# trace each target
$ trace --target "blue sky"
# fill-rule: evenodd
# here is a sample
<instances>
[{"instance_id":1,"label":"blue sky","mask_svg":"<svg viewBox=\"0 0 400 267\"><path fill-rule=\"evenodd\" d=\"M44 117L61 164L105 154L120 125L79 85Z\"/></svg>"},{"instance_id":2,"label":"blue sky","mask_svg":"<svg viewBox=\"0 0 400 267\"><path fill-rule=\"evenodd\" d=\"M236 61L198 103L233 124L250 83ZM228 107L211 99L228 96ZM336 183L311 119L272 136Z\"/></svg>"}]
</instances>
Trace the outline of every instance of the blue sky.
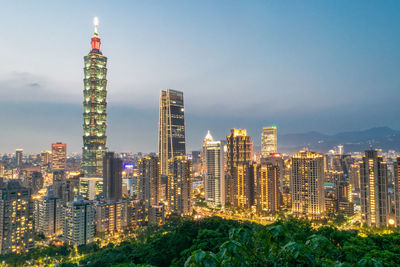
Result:
<instances>
[{"instance_id":1,"label":"blue sky","mask_svg":"<svg viewBox=\"0 0 400 267\"><path fill-rule=\"evenodd\" d=\"M52 142L61 141L68 143L68 152L80 152L82 143L82 124L83 56L89 52L93 17L98 16L100 20L99 32L102 39L102 51L109 58L108 67L108 148L117 151L156 151L159 91L168 87L184 91L188 150L198 149L207 130L211 131L216 138L222 139L232 127L246 128L257 145L260 141L261 128L266 125L276 124L280 133L316 131L327 133L365 129L376 126L388 126L400 130L398 99L400 87L400 1L165 1L10 1L2 3L0 22L0 124L0 152L12 152L17 146L34 153L49 148Z\"/></svg>"}]
</instances>

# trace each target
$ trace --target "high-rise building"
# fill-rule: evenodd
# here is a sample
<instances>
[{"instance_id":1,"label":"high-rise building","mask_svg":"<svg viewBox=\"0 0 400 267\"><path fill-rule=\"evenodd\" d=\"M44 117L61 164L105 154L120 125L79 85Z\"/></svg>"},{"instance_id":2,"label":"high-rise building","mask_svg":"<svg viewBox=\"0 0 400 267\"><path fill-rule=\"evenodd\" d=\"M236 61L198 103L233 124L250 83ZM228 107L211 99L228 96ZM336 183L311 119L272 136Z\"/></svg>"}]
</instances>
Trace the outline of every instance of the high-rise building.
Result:
<instances>
[{"instance_id":1,"label":"high-rise building","mask_svg":"<svg viewBox=\"0 0 400 267\"><path fill-rule=\"evenodd\" d=\"M52 190L48 190L46 195L37 199L34 199L35 203L35 209L36 209L34 213L37 214L37 219L35 229L37 232L42 233L47 237L57 236L62 234L63 227L62 208L63 210L62 202L60 197L56 196Z\"/></svg>"},{"instance_id":2,"label":"high-rise building","mask_svg":"<svg viewBox=\"0 0 400 267\"><path fill-rule=\"evenodd\" d=\"M103 180L103 191L105 199L109 201L117 201L122 199L122 159L117 157L114 152L107 152L104 158L103 173L104 171Z\"/></svg>"},{"instance_id":3,"label":"high-rise building","mask_svg":"<svg viewBox=\"0 0 400 267\"><path fill-rule=\"evenodd\" d=\"M52 144L52 159L51 161L52 171L65 170L66 170L66 165L67 155L66 148L66 144L60 143L62 142L58 142L54 144Z\"/></svg>"},{"instance_id":4,"label":"high-rise building","mask_svg":"<svg viewBox=\"0 0 400 267\"><path fill-rule=\"evenodd\" d=\"M395 223L397 227L400 227L400 157L397 157L397 159L394 163L394 189L395 207Z\"/></svg>"},{"instance_id":5,"label":"high-rise building","mask_svg":"<svg viewBox=\"0 0 400 267\"><path fill-rule=\"evenodd\" d=\"M150 225L159 225L164 223L165 219L165 209L164 204L161 203L157 205L151 205L150 209L149 210L148 221Z\"/></svg>"},{"instance_id":6,"label":"high-rise building","mask_svg":"<svg viewBox=\"0 0 400 267\"><path fill-rule=\"evenodd\" d=\"M12 253L23 253L34 247L33 234L33 204L31 200L30 190L24 187L16 180L11 180L0 188L0 254Z\"/></svg>"},{"instance_id":7,"label":"high-rise building","mask_svg":"<svg viewBox=\"0 0 400 267\"><path fill-rule=\"evenodd\" d=\"M256 164L252 164L247 162L237 163L235 168L234 179L235 177L234 184L234 199L233 203L235 207L247 208L251 208L254 204L254 192L255 190L254 185L254 181L256 169Z\"/></svg>"},{"instance_id":8,"label":"high-rise building","mask_svg":"<svg viewBox=\"0 0 400 267\"><path fill-rule=\"evenodd\" d=\"M63 231L63 235L66 240L71 243L77 246L80 245L87 244L92 242L95 234L95 215L96 211L93 203L87 200L85 200L79 195L72 201L67 203L64 211L65 221Z\"/></svg>"},{"instance_id":9,"label":"high-rise building","mask_svg":"<svg viewBox=\"0 0 400 267\"><path fill-rule=\"evenodd\" d=\"M324 166L324 155L313 152L300 151L292 157L291 181L292 201L292 210L294 215L307 217L313 219L321 219L325 214L325 202L324 182L325 178L324 173L325 173Z\"/></svg>"},{"instance_id":10,"label":"high-rise building","mask_svg":"<svg viewBox=\"0 0 400 267\"><path fill-rule=\"evenodd\" d=\"M192 163L190 159L186 156L177 156L169 160L169 164L168 171L169 169L168 182L168 206L169 212L174 213L181 215L189 215L191 212L192 181Z\"/></svg>"},{"instance_id":11,"label":"high-rise building","mask_svg":"<svg viewBox=\"0 0 400 267\"><path fill-rule=\"evenodd\" d=\"M360 188L361 198L360 196L361 204L361 222L369 226L377 226L375 227L387 226L388 201L387 196L387 165L386 163L376 150L367 150L360 165Z\"/></svg>"},{"instance_id":12,"label":"high-rise building","mask_svg":"<svg viewBox=\"0 0 400 267\"><path fill-rule=\"evenodd\" d=\"M203 145L204 160L205 174L204 186L205 200L207 204L213 207L221 207L225 206L225 180L224 157L224 142L220 141L209 141Z\"/></svg>"},{"instance_id":13,"label":"high-rise building","mask_svg":"<svg viewBox=\"0 0 400 267\"><path fill-rule=\"evenodd\" d=\"M158 157L152 156L147 156L138 160L138 168L139 172L138 183L138 197L145 205L147 209L152 205L156 205L161 201L160 190L161 179L160 174L159 162Z\"/></svg>"},{"instance_id":14,"label":"high-rise building","mask_svg":"<svg viewBox=\"0 0 400 267\"><path fill-rule=\"evenodd\" d=\"M132 228L136 228L143 225L144 224L146 215L144 203L141 200L137 199L133 200L131 199L127 201L127 226Z\"/></svg>"},{"instance_id":15,"label":"high-rise building","mask_svg":"<svg viewBox=\"0 0 400 267\"><path fill-rule=\"evenodd\" d=\"M160 94L159 132L158 140L160 144L158 144L160 163L160 169L161 175L168 175L168 160L174 157L186 155L185 129L184 112L184 101L183 92L170 89L165 90L167 91L162 90Z\"/></svg>"},{"instance_id":16,"label":"high-rise building","mask_svg":"<svg viewBox=\"0 0 400 267\"><path fill-rule=\"evenodd\" d=\"M270 163L256 165L257 169L255 181L256 189L256 194L255 198L257 209L264 211L271 212L275 212L279 210L280 206L279 181L280 173L280 169L278 165Z\"/></svg>"},{"instance_id":17,"label":"high-rise building","mask_svg":"<svg viewBox=\"0 0 400 267\"><path fill-rule=\"evenodd\" d=\"M16 149L16 155L15 162L17 167L22 167L23 161L23 149Z\"/></svg>"},{"instance_id":18,"label":"high-rise building","mask_svg":"<svg viewBox=\"0 0 400 267\"><path fill-rule=\"evenodd\" d=\"M277 130L276 126L273 126L269 127L264 127L261 135L262 155L263 157L267 157L272 153L277 153Z\"/></svg>"},{"instance_id":19,"label":"high-rise building","mask_svg":"<svg viewBox=\"0 0 400 267\"><path fill-rule=\"evenodd\" d=\"M86 177L103 177L103 158L106 152L106 119L107 115L106 110L107 103L106 99L107 93L106 88L107 82L106 78L107 70L106 66L107 62L107 59L100 50L100 38L98 37L97 26L96 24L94 35L91 40L92 49L87 56L84 57L84 88L83 92L84 98L83 105L84 109L83 118L83 136L82 171Z\"/></svg>"},{"instance_id":20,"label":"high-rise building","mask_svg":"<svg viewBox=\"0 0 400 267\"><path fill-rule=\"evenodd\" d=\"M237 180L235 176L237 172L236 168L238 164L248 163L252 163L253 149L253 144L249 136L247 136L247 131L239 129L232 129L229 136L227 136L226 149L226 170L225 185L226 203L234 204L235 192L236 191L235 184Z\"/></svg>"}]
</instances>

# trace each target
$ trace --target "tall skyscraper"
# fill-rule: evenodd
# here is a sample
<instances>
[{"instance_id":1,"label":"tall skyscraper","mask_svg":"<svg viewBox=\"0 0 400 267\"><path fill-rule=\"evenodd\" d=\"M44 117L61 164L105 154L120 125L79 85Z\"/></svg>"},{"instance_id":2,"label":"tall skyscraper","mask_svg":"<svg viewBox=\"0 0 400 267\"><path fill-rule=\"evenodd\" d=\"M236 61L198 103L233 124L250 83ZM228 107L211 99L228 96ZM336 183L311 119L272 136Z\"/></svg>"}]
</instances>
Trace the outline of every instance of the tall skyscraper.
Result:
<instances>
[{"instance_id":1,"label":"tall skyscraper","mask_svg":"<svg viewBox=\"0 0 400 267\"><path fill-rule=\"evenodd\" d=\"M183 92L170 89L165 90L167 91L162 90L160 94L159 132L159 146L158 144L160 163L160 169L161 175L168 175L168 160L174 157L186 155L185 134L184 107L184 101Z\"/></svg>"},{"instance_id":2,"label":"tall skyscraper","mask_svg":"<svg viewBox=\"0 0 400 267\"><path fill-rule=\"evenodd\" d=\"M66 165L67 155L66 148L66 144L60 143L62 142L58 142L54 144L52 144L52 159L51 163L52 167L52 171L65 170L66 170Z\"/></svg>"},{"instance_id":3,"label":"tall skyscraper","mask_svg":"<svg viewBox=\"0 0 400 267\"><path fill-rule=\"evenodd\" d=\"M277 130L276 126L273 126L269 127L264 127L262 133L261 137L262 151L262 155L263 157L267 157L272 153L277 153Z\"/></svg>"},{"instance_id":4,"label":"tall skyscraper","mask_svg":"<svg viewBox=\"0 0 400 267\"><path fill-rule=\"evenodd\" d=\"M307 217L313 219L321 219L325 214L325 201L324 182L325 178L324 173L325 173L324 166L324 155L313 152L300 151L292 157L291 183L292 193L292 210L294 215Z\"/></svg>"},{"instance_id":5,"label":"tall skyscraper","mask_svg":"<svg viewBox=\"0 0 400 267\"><path fill-rule=\"evenodd\" d=\"M33 234L33 206L29 189L24 187L16 180L11 180L0 189L0 254L12 253L23 253L34 247Z\"/></svg>"},{"instance_id":6,"label":"tall skyscraper","mask_svg":"<svg viewBox=\"0 0 400 267\"><path fill-rule=\"evenodd\" d=\"M117 201L122 199L122 159L116 157L115 152L107 152L104 158L104 162L103 169L104 167L103 184L103 191L105 199L109 201Z\"/></svg>"},{"instance_id":7,"label":"tall skyscraper","mask_svg":"<svg viewBox=\"0 0 400 267\"><path fill-rule=\"evenodd\" d=\"M87 56L84 57L85 66L84 67L84 89L83 93L84 97L83 105L84 109L83 117L84 121L83 126L83 142L82 165L82 171L86 177L103 177L103 158L106 152L106 119L107 115L106 110L107 103L106 99L107 93L106 88L107 82L106 78L107 70L106 66L107 62L107 59L100 50L100 38L98 37L97 26L98 23L95 17L95 28L94 35L91 40L92 49Z\"/></svg>"},{"instance_id":8,"label":"tall skyscraper","mask_svg":"<svg viewBox=\"0 0 400 267\"><path fill-rule=\"evenodd\" d=\"M170 212L182 215L182 214L189 215L191 212L192 181L192 163L190 159L186 156L177 156L169 160L169 164L168 171L169 169L168 182L168 207Z\"/></svg>"},{"instance_id":9,"label":"tall skyscraper","mask_svg":"<svg viewBox=\"0 0 400 267\"><path fill-rule=\"evenodd\" d=\"M397 227L400 227L400 157L397 157L397 159L394 163L394 187L395 205L395 222Z\"/></svg>"},{"instance_id":10,"label":"tall skyscraper","mask_svg":"<svg viewBox=\"0 0 400 267\"><path fill-rule=\"evenodd\" d=\"M387 226L388 201L387 194L387 185L388 181L387 174L387 163L383 160L382 156L378 156L378 152L375 150L367 150L360 165L360 170L361 216L362 223L372 226L380 227L381 226Z\"/></svg>"},{"instance_id":11,"label":"tall skyscraper","mask_svg":"<svg viewBox=\"0 0 400 267\"><path fill-rule=\"evenodd\" d=\"M147 209L152 205L156 205L160 203L161 199L160 192L161 179L160 175L159 162L158 157L151 156L147 156L142 158L138 160L138 169L139 173L138 182L138 195L139 199L143 201Z\"/></svg>"},{"instance_id":12,"label":"tall skyscraper","mask_svg":"<svg viewBox=\"0 0 400 267\"><path fill-rule=\"evenodd\" d=\"M278 164L267 163L257 165L256 176L255 180L256 190L256 194L255 198L256 204L258 209L269 212L274 212L278 211L280 206L279 195L279 185L280 169Z\"/></svg>"},{"instance_id":13,"label":"tall skyscraper","mask_svg":"<svg viewBox=\"0 0 400 267\"><path fill-rule=\"evenodd\" d=\"M16 156L15 160L17 168L18 167L22 167L23 161L23 149L16 149Z\"/></svg>"},{"instance_id":14,"label":"tall skyscraper","mask_svg":"<svg viewBox=\"0 0 400 267\"><path fill-rule=\"evenodd\" d=\"M220 141L207 141L203 146L204 159L205 179L204 184L205 200L208 205L215 207L221 207L225 206L225 180L224 157L224 142Z\"/></svg>"},{"instance_id":15,"label":"tall skyscraper","mask_svg":"<svg viewBox=\"0 0 400 267\"><path fill-rule=\"evenodd\" d=\"M95 208L92 202L85 200L80 196L78 196L72 201L67 203L65 209L65 222L63 230L63 235L66 240L71 243L78 246L78 245L87 244L92 242L95 234Z\"/></svg>"},{"instance_id":16,"label":"tall skyscraper","mask_svg":"<svg viewBox=\"0 0 400 267\"><path fill-rule=\"evenodd\" d=\"M227 140L226 147L227 145L226 158L226 173L225 186L226 202L232 204L234 203L235 195L235 191L237 191L237 187L235 190L235 184L237 180L235 175L237 174L236 168L238 164L247 163L251 163L253 154L253 144L249 136L247 136L247 131L239 129L232 129L229 136L227 136Z\"/></svg>"}]
</instances>

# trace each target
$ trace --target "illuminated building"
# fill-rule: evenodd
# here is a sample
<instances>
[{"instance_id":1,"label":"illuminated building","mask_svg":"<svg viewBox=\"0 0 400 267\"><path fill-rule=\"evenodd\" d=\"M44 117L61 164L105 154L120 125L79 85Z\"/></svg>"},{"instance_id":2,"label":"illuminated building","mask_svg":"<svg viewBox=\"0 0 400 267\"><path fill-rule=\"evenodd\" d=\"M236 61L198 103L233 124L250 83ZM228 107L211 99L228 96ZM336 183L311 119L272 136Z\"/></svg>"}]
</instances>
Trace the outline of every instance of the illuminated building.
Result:
<instances>
[{"instance_id":1,"label":"illuminated building","mask_svg":"<svg viewBox=\"0 0 400 267\"><path fill-rule=\"evenodd\" d=\"M202 166L201 171L201 175L206 175L206 171L207 167L206 168L205 153L205 147L208 142L210 142L214 141L214 140L209 130L208 130L206 135L204 139L203 138L203 142L201 154L201 164Z\"/></svg>"},{"instance_id":2,"label":"illuminated building","mask_svg":"<svg viewBox=\"0 0 400 267\"><path fill-rule=\"evenodd\" d=\"M256 165L255 191L256 189L255 202L256 200L257 209L269 212L275 212L280 209L280 205L279 182L280 170L279 166L271 163L264 164Z\"/></svg>"},{"instance_id":3,"label":"illuminated building","mask_svg":"<svg viewBox=\"0 0 400 267\"><path fill-rule=\"evenodd\" d=\"M16 180L11 180L0 189L0 254L12 253L23 253L34 247L33 234L33 206L29 189L22 187L20 183Z\"/></svg>"},{"instance_id":4,"label":"illuminated building","mask_svg":"<svg viewBox=\"0 0 400 267\"><path fill-rule=\"evenodd\" d=\"M83 105L84 109L83 118L83 144L82 161L81 166L85 177L103 177L103 158L106 152L106 116L107 118L106 109L107 104L106 99L107 93L106 88L107 82L106 78L107 70L106 66L107 62L107 59L100 50L100 38L98 37L97 26L97 20L95 17L95 28L94 35L91 40L92 49L87 56L84 57L84 89L83 93L84 97Z\"/></svg>"},{"instance_id":5,"label":"illuminated building","mask_svg":"<svg viewBox=\"0 0 400 267\"><path fill-rule=\"evenodd\" d=\"M36 194L39 190L43 188L44 180L42 173L34 171L29 176L25 177L24 182L24 186L25 186L31 190L31 194Z\"/></svg>"},{"instance_id":6,"label":"illuminated building","mask_svg":"<svg viewBox=\"0 0 400 267\"><path fill-rule=\"evenodd\" d=\"M151 205L150 209L149 210L149 215L148 220L150 225L159 225L164 223L165 219L165 208L163 204L161 203L157 205Z\"/></svg>"},{"instance_id":7,"label":"illuminated building","mask_svg":"<svg viewBox=\"0 0 400 267\"><path fill-rule=\"evenodd\" d=\"M186 155L185 133L184 110L184 101L183 92L167 89L166 91L162 90L160 94L159 132L158 140L160 144L158 144L160 163L160 169L161 175L168 175L168 160L174 157Z\"/></svg>"},{"instance_id":8,"label":"illuminated building","mask_svg":"<svg viewBox=\"0 0 400 267\"><path fill-rule=\"evenodd\" d=\"M80 177L79 180L79 193L84 199L93 200L98 196L102 194L103 190L103 178L99 177Z\"/></svg>"},{"instance_id":9,"label":"illuminated building","mask_svg":"<svg viewBox=\"0 0 400 267\"><path fill-rule=\"evenodd\" d=\"M324 182L325 178L324 171L324 157L322 154L311 152L300 151L292 157L291 181L292 201L292 210L294 215L307 217L311 219L321 219L325 214L325 203Z\"/></svg>"},{"instance_id":10,"label":"illuminated building","mask_svg":"<svg viewBox=\"0 0 400 267\"><path fill-rule=\"evenodd\" d=\"M122 231L126 224L124 220L124 214L126 202L122 201L118 201L116 202L101 202L96 205L96 231L102 233L109 233L118 232Z\"/></svg>"},{"instance_id":11,"label":"illuminated building","mask_svg":"<svg viewBox=\"0 0 400 267\"><path fill-rule=\"evenodd\" d=\"M49 170L51 159L50 161L51 153L50 151L42 151L40 155L40 160L41 172L44 172Z\"/></svg>"},{"instance_id":12,"label":"illuminated building","mask_svg":"<svg viewBox=\"0 0 400 267\"><path fill-rule=\"evenodd\" d=\"M107 152L104 158L104 162L103 169L104 167L103 184L103 191L105 199L109 201L117 201L122 199L122 160L116 156L114 152Z\"/></svg>"},{"instance_id":13,"label":"illuminated building","mask_svg":"<svg viewBox=\"0 0 400 267\"><path fill-rule=\"evenodd\" d=\"M161 201L160 194L160 187L161 181L159 163L158 157L152 156L148 156L142 158L138 160L138 167L139 171L138 184L138 198L143 201L147 209L152 205L156 205Z\"/></svg>"},{"instance_id":14,"label":"illuminated building","mask_svg":"<svg viewBox=\"0 0 400 267\"><path fill-rule=\"evenodd\" d=\"M350 170L349 174L352 187L353 191L359 192L360 188L360 164L358 163L353 163L350 168Z\"/></svg>"},{"instance_id":15,"label":"illuminated building","mask_svg":"<svg viewBox=\"0 0 400 267\"><path fill-rule=\"evenodd\" d=\"M204 157L205 175L204 186L205 200L207 204L213 207L225 207L225 180L224 157L224 141L209 141L203 145Z\"/></svg>"},{"instance_id":16,"label":"illuminated building","mask_svg":"<svg viewBox=\"0 0 400 267\"><path fill-rule=\"evenodd\" d=\"M65 240L74 245L77 246L93 242L93 240L95 233L95 215L96 211L94 206L92 202L85 200L79 195L73 201L66 203L64 210L65 218L65 222L63 230L63 236Z\"/></svg>"},{"instance_id":17,"label":"illuminated building","mask_svg":"<svg viewBox=\"0 0 400 267\"><path fill-rule=\"evenodd\" d=\"M233 177L235 178L234 183L234 194L233 192L234 198L233 204L235 207L250 208L254 203L254 183L256 168L256 164L253 164L244 162L242 163L237 163Z\"/></svg>"},{"instance_id":18,"label":"illuminated building","mask_svg":"<svg viewBox=\"0 0 400 267\"><path fill-rule=\"evenodd\" d=\"M261 136L261 145L262 155L263 157L267 157L272 153L277 153L277 130L276 126L272 126L270 127L264 127Z\"/></svg>"},{"instance_id":19,"label":"illuminated building","mask_svg":"<svg viewBox=\"0 0 400 267\"><path fill-rule=\"evenodd\" d=\"M234 187L237 180L235 176L236 174L236 168L238 164L248 163L252 163L253 149L253 144L249 136L247 136L247 131L239 129L232 129L229 136L227 136L226 149L226 170L225 185L226 203L233 204L236 197L235 192L238 189Z\"/></svg>"},{"instance_id":20,"label":"illuminated building","mask_svg":"<svg viewBox=\"0 0 400 267\"><path fill-rule=\"evenodd\" d=\"M66 175L64 171L55 171L53 174L53 181L52 188L54 191L55 195L59 196L63 202L64 203L69 202L74 200L75 195L78 195L79 189L79 177L72 178L66 179Z\"/></svg>"},{"instance_id":21,"label":"illuminated building","mask_svg":"<svg viewBox=\"0 0 400 267\"><path fill-rule=\"evenodd\" d=\"M169 160L169 164L168 171L169 169L168 181L168 206L169 212L181 215L189 215L191 212L192 183L192 163L190 159L186 156L178 156Z\"/></svg>"},{"instance_id":22,"label":"illuminated building","mask_svg":"<svg viewBox=\"0 0 400 267\"><path fill-rule=\"evenodd\" d=\"M140 200L138 199L134 199L136 200L127 200L127 226L132 228L136 228L143 225L145 221L145 214L146 216L144 203Z\"/></svg>"},{"instance_id":23,"label":"illuminated building","mask_svg":"<svg viewBox=\"0 0 400 267\"><path fill-rule=\"evenodd\" d=\"M383 160L376 150L366 150L360 168L361 212L361 219L363 223L369 226L374 226L378 227L383 226L387 226L387 211L388 207L387 192L387 164Z\"/></svg>"},{"instance_id":24,"label":"illuminated building","mask_svg":"<svg viewBox=\"0 0 400 267\"><path fill-rule=\"evenodd\" d=\"M15 160L17 168L18 167L22 167L23 161L23 149L16 149L16 156Z\"/></svg>"},{"instance_id":25,"label":"illuminated building","mask_svg":"<svg viewBox=\"0 0 400 267\"><path fill-rule=\"evenodd\" d=\"M397 227L400 227L400 157L397 157L397 159L394 163L394 189L395 207L395 223Z\"/></svg>"},{"instance_id":26,"label":"illuminated building","mask_svg":"<svg viewBox=\"0 0 400 267\"><path fill-rule=\"evenodd\" d=\"M63 229L62 210L63 208L61 199L57 196L56 196L52 190L48 190L46 195L38 198L34 199L35 205L35 213L37 217L35 221L35 230L40 233L43 233L47 237L57 236L61 234Z\"/></svg>"},{"instance_id":27,"label":"illuminated building","mask_svg":"<svg viewBox=\"0 0 400 267\"><path fill-rule=\"evenodd\" d=\"M56 144L52 144L52 162L51 160L52 171L65 170L66 170L66 163L67 157L66 148L66 144L60 143L62 142L57 142Z\"/></svg>"}]
</instances>

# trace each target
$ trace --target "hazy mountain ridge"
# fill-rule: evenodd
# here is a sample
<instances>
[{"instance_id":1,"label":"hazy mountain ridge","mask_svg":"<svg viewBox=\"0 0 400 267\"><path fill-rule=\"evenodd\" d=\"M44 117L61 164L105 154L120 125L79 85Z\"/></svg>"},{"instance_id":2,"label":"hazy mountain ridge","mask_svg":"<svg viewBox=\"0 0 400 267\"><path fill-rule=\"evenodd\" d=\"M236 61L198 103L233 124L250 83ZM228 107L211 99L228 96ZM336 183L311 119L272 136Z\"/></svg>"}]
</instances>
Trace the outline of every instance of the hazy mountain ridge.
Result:
<instances>
[{"instance_id":1,"label":"hazy mountain ridge","mask_svg":"<svg viewBox=\"0 0 400 267\"><path fill-rule=\"evenodd\" d=\"M388 127L375 127L366 130L343 132L332 135L328 135L313 131L312 132L296 134L286 134L278 136L278 147L280 152L295 152L307 146L312 151L322 152L326 153L335 146L343 144L345 152L363 151L371 147L385 150L383 151L392 150L400 151L400 131L392 129Z\"/></svg>"}]
</instances>

